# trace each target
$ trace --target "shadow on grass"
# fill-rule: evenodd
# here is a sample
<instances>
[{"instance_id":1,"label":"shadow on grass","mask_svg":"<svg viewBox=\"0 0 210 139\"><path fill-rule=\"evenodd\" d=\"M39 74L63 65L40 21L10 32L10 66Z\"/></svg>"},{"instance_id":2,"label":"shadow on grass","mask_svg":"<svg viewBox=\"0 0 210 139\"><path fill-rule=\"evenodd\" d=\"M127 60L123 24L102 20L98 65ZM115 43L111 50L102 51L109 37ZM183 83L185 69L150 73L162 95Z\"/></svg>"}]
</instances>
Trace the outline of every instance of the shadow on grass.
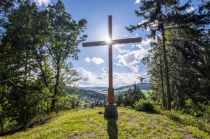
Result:
<instances>
[{"instance_id":1,"label":"shadow on grass","mask_svg":"<svg viewBox=\"0 0 210 139\"><path fill-rule=\"evenodd\" d=\"M107 133L109 137L109 139L118 139L118 131L117 120L119 119L115 118L106 118L107 122Z\"/></svg>"},{"instance_id":2,"label":"shadow on grass","mask_svg":"<svg viewBox=\"0 0 210 139\"><path fill-rule=\"evenodd\" d=\"M167 116L170 117L168 118L178 123L183 124L182 119L179 117L175 115L171 115Z\"/></svg>"},{"instance_id":3,"label":"shadow on grass","mask_svg":"<svg viewBox=\"0 0 210 139\"><path fill-rule=\"evenodd\" d=\"M161 113L157 110L141 110L133 109L137 112L143 112L149 114L159 114Z\"/></svg>"},{"instance_id":4,"label":"shadow on grass","mask_svg":"<svg viewBox=\"0 0 210 139\"><path fill-rule=\"evenodd\" d=\"M169 117L168 118L176 122L185 126L194 126L201 130L201 131L208 132L206 133L210 134L210 130L209 129L207 124L206 126L206 123L197 119L196 120L190 119L185 118L187 119L183 119L176 115L170 114L169 114L165 116Z\"/></svg>"}]
</instances>

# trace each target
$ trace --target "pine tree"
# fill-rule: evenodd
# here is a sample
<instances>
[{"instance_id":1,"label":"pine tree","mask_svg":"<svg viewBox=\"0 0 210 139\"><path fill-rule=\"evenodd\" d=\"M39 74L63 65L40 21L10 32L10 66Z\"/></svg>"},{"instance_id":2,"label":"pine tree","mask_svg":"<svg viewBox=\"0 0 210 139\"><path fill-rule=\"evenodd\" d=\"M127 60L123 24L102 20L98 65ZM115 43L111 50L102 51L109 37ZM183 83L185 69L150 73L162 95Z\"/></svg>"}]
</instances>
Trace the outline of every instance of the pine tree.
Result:
<instances>
[{"instance_id":1,"label":"pine tree","mask_svg":"<svg viewBox=\"0 0 210 139\"><path fill-rule=\"evenodd\" d=\"M158 31L161 34L162 38L162 45L164 69L166 84L166 105L167 109L171 109L171 94L170 87L169 72L167 55L166 48L165 43L166 45L165 31L165 27L169 24L167 18L167 16L171 14L175 9L175 8L178 4L178 0L151 0L149 1L145 0L141 0L139 4L140 5L139 10L140 11L136 11L136 15L139 17L143 17L145 21L137 25L133 25L126 29L130 30L128 31L133 31L137 29L144 28L150 28L151 36L153 37L157 36Z\"/></svg>"}]
</instances>

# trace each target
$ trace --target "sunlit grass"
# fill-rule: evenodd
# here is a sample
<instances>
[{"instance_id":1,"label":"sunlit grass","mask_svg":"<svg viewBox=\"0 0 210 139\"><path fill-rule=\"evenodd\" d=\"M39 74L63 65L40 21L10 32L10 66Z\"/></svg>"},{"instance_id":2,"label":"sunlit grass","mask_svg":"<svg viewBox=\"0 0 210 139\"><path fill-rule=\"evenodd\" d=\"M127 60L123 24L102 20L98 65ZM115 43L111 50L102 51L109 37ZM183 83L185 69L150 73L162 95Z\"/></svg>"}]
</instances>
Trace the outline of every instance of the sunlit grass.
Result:
<instances>
[{"instance_id":1,"label":"sunlit grass","mask_svg":"<svg viewBox=\"0 0 210 139\"><path fill-rule=\"evenodd\" d=\"M93 109L82 109L72 110L65 112L60 112L46 124L29 129L27 131L19 132L13 135L5 137L7 139L18 138L37 138L41 139L46 138L52 139L53 138L60 138L58 139L67 138L76 138L80 139L91 138L103 139L109 138L112 134L117 135L119 139L123 139L138 138L142 139L155 138L202 138L206 139L210 138L209 133L210 133L210 129L205 130L199 127L200 126L204 123L200 123L201 125L195 125L191 124L192 118L187 116L178 114L179 121L177 121L167 113L155 114L151 114L142 112L138 112L134 110L126 108L118 108L119 116L118 120L109 120L104 119L103 114L99 114L100 111L103 111L103 108L95 108ZM180 120L184 120L186 122L180 122Z\"/></svg>"}]
</instances>

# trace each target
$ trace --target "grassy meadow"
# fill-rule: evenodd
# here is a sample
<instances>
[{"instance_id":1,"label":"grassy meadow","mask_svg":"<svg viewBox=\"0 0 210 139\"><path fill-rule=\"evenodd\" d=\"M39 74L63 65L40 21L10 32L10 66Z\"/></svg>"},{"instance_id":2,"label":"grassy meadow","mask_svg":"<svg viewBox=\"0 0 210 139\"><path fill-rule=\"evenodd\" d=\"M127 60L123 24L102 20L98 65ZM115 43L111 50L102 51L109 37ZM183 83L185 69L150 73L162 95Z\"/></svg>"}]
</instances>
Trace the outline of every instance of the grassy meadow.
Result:
<instances>
[{"instance_id":1,"label":"grassy meadow","mask_svg":"<svg viewBox=\"0 0 210 139\"><path fill-rule=\"evenodd\" d=\"M181 138L188 139L198 138L205 139L210 139L210 125L205 123L205 122L191 116L181 114L170 111L162 111L158 113L152 113L139 112L135 110L128 108L123 108L121 107L118 109L119 115L118 119L105 119L102 113L104 108L82 109L76 109L58 113L53 115L51 119L45 124L28 129L27 130L3 137L0 138L5 139L44 139L42 138L51 139L93 139L93 138L100 139L108 139L106 138L115 139L117 138L122 139L131 139L135 138L142 139L147 139L156 138L163 139L168 138L183 139Z\"/></svg>"}]
</instances>

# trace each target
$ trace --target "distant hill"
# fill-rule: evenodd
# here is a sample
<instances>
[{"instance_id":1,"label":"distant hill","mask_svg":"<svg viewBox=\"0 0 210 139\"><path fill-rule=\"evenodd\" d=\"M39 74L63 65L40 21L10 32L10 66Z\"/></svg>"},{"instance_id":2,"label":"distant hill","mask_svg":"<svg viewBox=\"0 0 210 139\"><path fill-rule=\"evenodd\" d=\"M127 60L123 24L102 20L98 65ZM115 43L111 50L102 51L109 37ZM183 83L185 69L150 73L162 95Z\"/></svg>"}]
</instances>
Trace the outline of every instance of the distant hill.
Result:
<instances>
[{"instance_id":1,"label":"distant hill","mask_svg":"<svg viewBox=\"0 0 210 139\"><path fill-rule=\"evenodd\" d=\"M78 87L79 89L90 90L98 92L100 92L100 93L104 91L107 91L108 87ZM149 91L147 90L151 90L150 89L149 83L139 83L136 85L140 88L138 89ZM134 85L128 85L127 86L123 86L113 89L115 90L119 90L117 91L122 90L131 88L132 90L133 86Z\"/></svg>"},{"instance_id":2,"label":"distant hill","mask_svg":"<svg viewBox=\"0 0 210 139\"><path fill-rule=\"evenodd\" d=\"M79 89L90 90L95 91L99 91L106 90L108 88L106 87L78 87Z\"/></svg>"},{"instance_id":3,"label":"distant hill","mask_svg":"<svg viewBox=\"0 0 210 139\"><path fill-rule=\"evenodd\" d=\"M114 89L115 93L115 95L119 95L126 92L128 89L129 91L129 87L130 89L134 89L134 85L129 85L120 87ZM150 89L150 87L148 83L138 83L137 85L139 88L140 89L143 91L149 91ZM103 94L107 94L107 89L105 90L98 91L98 92Z\"/></svg>"},{"instance_id":4,"label":"distant hill","mask_svg":"<svg viewBox=\"0 0 210 139\"><path fill-rule=\"evenodd\" d=\"M92 90L87 90L79 88L65 87L65 91L69 94L78 96L78 98L79 98L86 101L91 103L92 102L100 101L104 101L106 97L106 95L104 94L102 94Z\"/></svg>"},{"instance_id":5,"label":"distant hill","mask_svg":"<svg viewBox=\"0 0 210 139\"><path fill-rule=\"evenodd\" d=\"M148 83L139 83L136 85L140 88L138 89L145 90L150 90L150 87ZM124 86L114 89L116 90L120 90L132 88L131 89L135 88L134 87L134 85L127 85L129 86Z\"/></svg>"},{"instance_id":6,"label":"distant hill","mask_svg":"<svg viewBox=\"0 0 210 139\"><path fill-rule=\"evenodd\" d=\"M107 92L108 88L106 87L77 87L79 88L66 87L65 89L68 94L76 95L81 99L91 103L92 102L100 101L104 101L107 97ZM117 94L117 96L121 94L124 94L129 88L133 89L135 87L132 85L129 85L120 87L114 89L115 93L116 96ZM147 91L150 90L149 84L147 83L140 83L136 85L143 91Z\"/></svg>"}]
</instances>

